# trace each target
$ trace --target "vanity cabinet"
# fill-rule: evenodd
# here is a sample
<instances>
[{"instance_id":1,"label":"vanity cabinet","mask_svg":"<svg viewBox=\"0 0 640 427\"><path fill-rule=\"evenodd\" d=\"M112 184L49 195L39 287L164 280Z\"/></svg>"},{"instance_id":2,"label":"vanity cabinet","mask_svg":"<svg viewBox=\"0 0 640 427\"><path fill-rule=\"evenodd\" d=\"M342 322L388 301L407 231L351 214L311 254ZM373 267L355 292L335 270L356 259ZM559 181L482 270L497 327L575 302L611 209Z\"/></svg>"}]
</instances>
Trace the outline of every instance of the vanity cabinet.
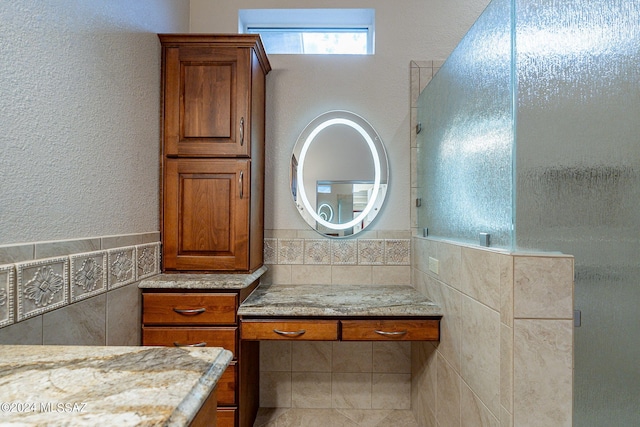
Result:
<instances>
[{"instance_id":1,"label":"vanity cabinet","mask_svg":"<svg viewBox=\"0 0 640 427\"><path fill-rule=\"evenodd\" d=\"M164 271L226 271L247 272L254 271L262 265L264 229L264 193L265 81L270 65L258 35L239 35L161 34L162 54L162 244Z\"/></svg>"},{"instance_id":2,"label":"vanity cabinet","mask_svg":"<svg viewBox=\"0 0 640 427\"><path fill-rule=\"evenodd\" d=\"M142 342L143 346L203 347L207 346L220 347L229 350L233 353L233 360L221 377L217 386L217 425L223 427L251 427L258 409L259 391L258 369L259 361L259 344L255 342L240 342L237 310L240 303L259 284L257 280L244 289L228 289L224 291L205 289L188 290L143 288L142 299Z\"/></svg>"}]
</instances>

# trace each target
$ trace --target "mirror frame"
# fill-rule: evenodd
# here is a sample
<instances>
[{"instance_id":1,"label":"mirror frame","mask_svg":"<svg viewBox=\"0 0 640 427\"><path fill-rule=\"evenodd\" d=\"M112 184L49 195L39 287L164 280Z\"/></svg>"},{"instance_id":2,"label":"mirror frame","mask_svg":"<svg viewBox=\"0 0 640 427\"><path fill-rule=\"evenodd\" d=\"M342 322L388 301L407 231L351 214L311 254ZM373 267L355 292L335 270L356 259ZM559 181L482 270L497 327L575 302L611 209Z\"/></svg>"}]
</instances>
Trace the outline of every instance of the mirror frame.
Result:
<instances>
[{"instance_id":1,"label":"mirror frame","mask_svg":"<svg viewBox=\"0 0 640 427\"><path fill-rule=\"evenodd\" d=\"M357 232L346 236L336 236L319 231L316 224L320 224L328 229L338 231L347 230L362 222L371 212L378 202L378 198L383 197L379 203L381 207L386 197L386 191L380 196L381 185L386 185L388 190L389 176L389 167L385 148L380 137L373 127L362 117L352 112L341 110L331 110L318 116L307 125L301 133L296 142L291 159L290 176L290 190L295 203L299 210L306 209L316 223L314 224L302 215L305 220L315 231L328 237L341 238L350 237L367 228L366 226ZM327 221L313 209L307 196L304 184L304 164L309 148L319 133L332 125L346 125L358 132L366 143L373 160L374 172L373 195L362 212L350 221L342 224L336 224ZM303 207L299 205L297 200L301 200ZM385 171L387 176L382 176Z\"/></svg>"}]
</instances>

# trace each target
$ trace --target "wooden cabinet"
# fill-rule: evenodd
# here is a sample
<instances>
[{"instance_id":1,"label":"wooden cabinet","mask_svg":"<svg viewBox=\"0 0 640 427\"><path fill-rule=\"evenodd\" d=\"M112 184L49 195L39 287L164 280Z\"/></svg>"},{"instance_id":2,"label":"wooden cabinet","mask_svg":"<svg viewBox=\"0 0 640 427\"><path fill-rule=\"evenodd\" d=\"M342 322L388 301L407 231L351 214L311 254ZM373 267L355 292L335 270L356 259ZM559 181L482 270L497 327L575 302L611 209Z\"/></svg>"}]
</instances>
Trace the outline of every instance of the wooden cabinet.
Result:
<instances>
[{"instance_id":1,"label":"wooden cabinet","mask_svg":"<svg viewBox=\"0 0 640 427\"><path fill-rule=\"evenodd\" d=\"M258 279L245 289L223 291L196 290L182 291L167 289L143 289L142 300L142 345L177 346L207 346L222 347L233 352L234 358L217 383L217 426L240 427L249 427L253 425L259 402L259 381L258 377L259 353L259 343L255 341L240 342L237 309L242 300L253 291L258 284Z\"/></svg>"},{"instance_id":2,"label":"wooden cabinet","mask_svg":"<svg viewBox=\"0 0 640 427\"><path fill-rule=\"evenodd\" d=\"M264 229L264 195L265 79L270 66L258 35L201 35L195 34L173 35L159 35L162 46L162 244L164 271L228 271L245 272L254 271L262 265Z\"/></svg>"},{"instance_id":3,"label":"wooden cabinet","mask_svg":"<svg viewBox=\"0 0 640 427\"><path fill-rule=\"evenodd\" d=\"M312 341L316 340L335 341L439 341L440 319L414 319L398 318L376 319L333 319L327 320L301 319L259 319L243 318L240 323L241 333L240 331L241 340L291 340Z\"/></svg>"}]
</instances>

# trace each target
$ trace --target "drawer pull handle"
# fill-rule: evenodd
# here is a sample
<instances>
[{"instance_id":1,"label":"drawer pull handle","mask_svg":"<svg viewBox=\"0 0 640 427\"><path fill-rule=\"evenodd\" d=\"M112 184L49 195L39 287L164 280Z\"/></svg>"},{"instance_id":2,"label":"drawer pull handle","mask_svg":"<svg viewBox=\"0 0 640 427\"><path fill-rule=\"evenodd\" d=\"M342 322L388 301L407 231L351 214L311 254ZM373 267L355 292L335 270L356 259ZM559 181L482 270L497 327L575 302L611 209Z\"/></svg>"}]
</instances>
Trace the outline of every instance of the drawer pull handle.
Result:
<instances>
[{"instance_id":1,"label":"drawer pull handle","mask_svg":"<svg viewBox=\"0 0 640 427\"><path fill-rule=\"evenodd\" d=\"M282 331L277 329L273 329L274 334L275 333L283 336L294 337L300 336L307 332L303 329L296 331Z\"/></svg>"},{"instance_id":2,"label":"drawer pull handle","mask_svg":"<svg viewBox=\"0 0 640 427\"><path fill-rule=\"evenodd\" d=\"M241 117L239 130L240 136L240 145L243 146L244 144L244 126L245 122L244 117Z\"/></svg>"},{"instance_id":3,"label":"drawer pull handle","mask_svg":"<svg viewBox=\"0 0 640 427\"><path fill-rule=\"evenodd\" d=\"M187 309L183 309L175 308L174 306L173 311L179 314L186 315L195 315L200 314L205 312L206 310L205 308Z\"/></svg>"},{"instance_id":4,"label":"drawer pull handle","mask_svg":"<svg viewBox=\"0 0 640 427\"><path fill-rule=\"evenodd\" d=\"M175 342L173 343L175 347L206 347L207 343L206 342L202 342L193 344L181 344L177 342Z\"/></svg>"},{"instance_id":5,"label":"drawer pull handle","mask_svg":"<svg viewBox=\"0 0 640 427\"><path fill-rule=\"evenodd\" d=\"M395 337L400 336L406 335L408 331L407 330L399 331L387 331L375 330L375 333L379 334L379 335Z\"/></svg>"}]
</instances>

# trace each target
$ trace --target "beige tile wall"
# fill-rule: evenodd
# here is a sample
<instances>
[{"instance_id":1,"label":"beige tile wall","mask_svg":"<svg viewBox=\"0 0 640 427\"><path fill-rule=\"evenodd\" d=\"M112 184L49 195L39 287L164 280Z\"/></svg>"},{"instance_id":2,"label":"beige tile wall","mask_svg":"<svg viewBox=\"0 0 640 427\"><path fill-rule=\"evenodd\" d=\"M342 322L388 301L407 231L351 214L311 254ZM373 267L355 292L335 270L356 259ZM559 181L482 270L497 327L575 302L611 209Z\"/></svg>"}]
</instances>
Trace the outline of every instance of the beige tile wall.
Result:
<instances>
[{"instance_id":1,"label":"beige tile wall","mask_svg":"<svg viewBox=\"0 0 640 427\"><path fill-rule=\"evenodd\" d=\"M0 344L121 345L141 345L141 299L136 280L160 272L159 244L159 232L147 233L98 237L94 238L0 246L0 291L9 294L11 298L0 299L0 313L5 320L0 325ZM62 287L52 296L57 305L49 304L45 298L38 302L26 297L26 290L33 289L36 282L46 280ZM84 261L89 258L96 261L90 274L82 276ZM87 285L87 276L92 280L90 293Z\"/></svg>"},{"instance_id":2,"label":"beige tile wall","mask_svg":"<svg viewBox=\"0 0 640 427\"><path fill-rule=\"evenodd\" d=\"M409 409L411 401L411 348L409 343L335 342L261 342L260 367L260 407L298 408L381 409ZM410 284L411 272L410 232L366 232L350 239L328 239L310 230L268 230L265 234L265 263L269 268L262 281L283 284L325 284L331 286L350 284Z\"/></svg>"},{"instance_id":3,"label":"beige tile wall","mask_svg":"<svg viewBox=\"0 0 640 427\"><path fill-rule=\"evenodd\" d=\"M412 409L421 426L440 426L572 426L573 338L573 257L559 254L527 254L509 253L428 238L413 237L413 283L419 291L441 304L444 312L440 343L412 343ZM428 257L439 260L438 274L428 269Z\"/></svg>"}]
</instances>

